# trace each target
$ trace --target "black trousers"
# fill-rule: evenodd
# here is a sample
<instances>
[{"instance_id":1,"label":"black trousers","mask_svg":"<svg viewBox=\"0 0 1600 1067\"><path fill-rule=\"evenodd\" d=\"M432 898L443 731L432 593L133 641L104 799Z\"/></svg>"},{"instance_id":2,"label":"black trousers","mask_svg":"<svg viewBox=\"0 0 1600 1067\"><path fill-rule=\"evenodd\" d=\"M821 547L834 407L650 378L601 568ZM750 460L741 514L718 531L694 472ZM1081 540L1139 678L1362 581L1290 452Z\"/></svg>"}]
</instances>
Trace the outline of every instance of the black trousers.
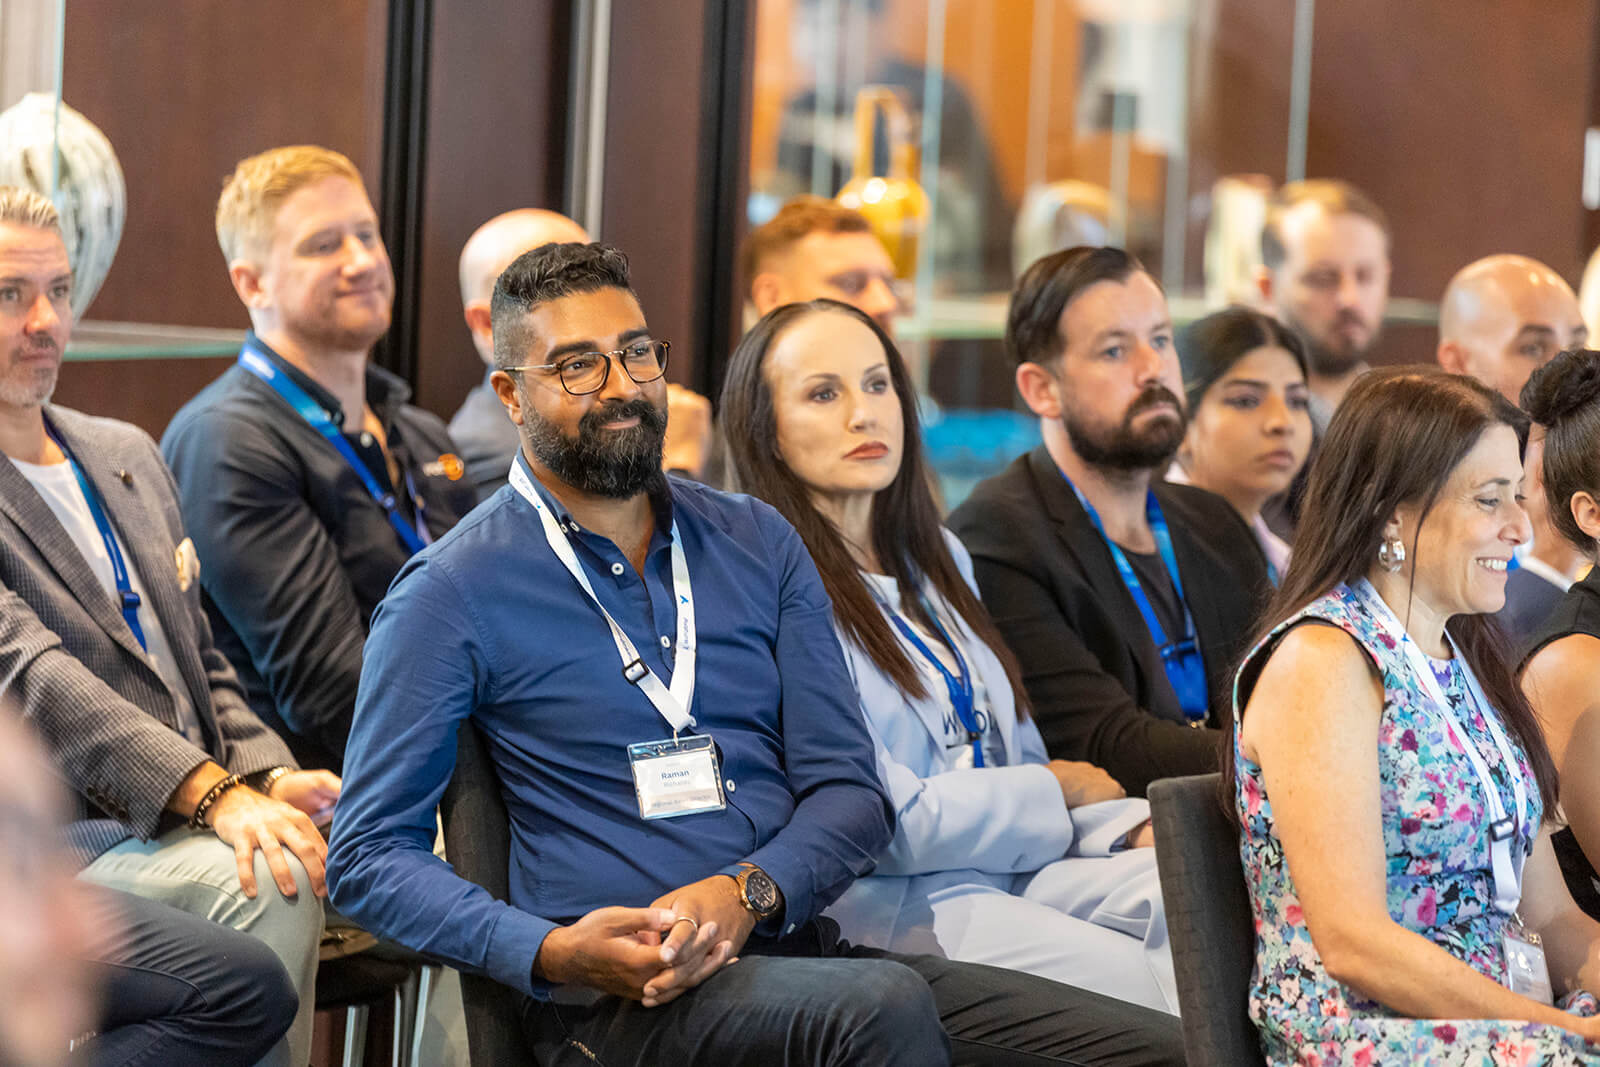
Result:
<instances>
[{"instance_id":1,"label":"black trousers","mask_svg":"<svg viewBox=\"0 0 1600 1067\"><path fill-rule=\"evenodd\" d=\"M838 941L825 920L799 943L749 945L740 960L665 1006L652 1009L613 995L528 1002L524 1024L541 1065L598 1064L610 1067L639 1064L865 1065L890 1064L1080 1065L1084 1067L1181 1067L1186 1062L1178 1018L1019 972L931 956L906 956Z\"/></svg>"},{"instance_id":2,"label":"black trousers","mask_svg":"<svg viewBox=\"0 0 1600 1067\"><path fill-rule=\"evenodd\" d=\"M102 992L99 1033L75 1054L72 1064L247 1067L269 1052L292 1024L298 1004L295 988L277 955L259 939L153 901L96 886L86 897L97 912L96 925L111 932L91 957ZM268 883L262 892L275 891Z\"/></svg>"}]
</instances>

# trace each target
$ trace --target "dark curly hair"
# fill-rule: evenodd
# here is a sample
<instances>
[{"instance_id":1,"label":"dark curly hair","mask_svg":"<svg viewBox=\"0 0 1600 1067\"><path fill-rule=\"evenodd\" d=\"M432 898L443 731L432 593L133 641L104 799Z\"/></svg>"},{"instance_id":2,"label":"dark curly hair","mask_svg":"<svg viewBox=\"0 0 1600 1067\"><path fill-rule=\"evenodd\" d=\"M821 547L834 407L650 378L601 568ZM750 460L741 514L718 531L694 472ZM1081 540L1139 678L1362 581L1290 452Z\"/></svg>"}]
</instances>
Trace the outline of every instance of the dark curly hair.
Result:
<instances>
[{"instance_id":1,"label":"dark curly hair","mask_svg":"<svg viewBox=\"0 0 1600 1067\"><path fill-rule=\"evenodd\" d=\"M1578 526L1569 504L1574 494L1585 491L1600 499L1600 350L1574 349L1562 352L1532 374L1520 394L1521 406L1535 422L1546 428L1542 471L1551 522L1562 535L1593 559L1600 550L1600 544Z\"/></svg>"}]
</instances>

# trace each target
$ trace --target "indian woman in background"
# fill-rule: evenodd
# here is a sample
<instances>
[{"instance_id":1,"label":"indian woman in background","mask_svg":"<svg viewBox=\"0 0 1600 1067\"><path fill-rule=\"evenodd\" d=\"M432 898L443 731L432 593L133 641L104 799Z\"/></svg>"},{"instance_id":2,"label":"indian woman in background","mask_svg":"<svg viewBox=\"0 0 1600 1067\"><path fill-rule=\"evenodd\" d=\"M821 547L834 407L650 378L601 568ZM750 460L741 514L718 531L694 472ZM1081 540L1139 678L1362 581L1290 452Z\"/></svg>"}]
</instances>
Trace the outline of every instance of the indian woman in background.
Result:
<instances>
[{"instance_id":1,"label":"indian woman in background","mask_svg":"<svg viewBox=\"0 0 1600 1067\"><path fill-rule=\"evenodd\" d=\"M1589 915L1600 918L1600 886L1596 883L1594 859L1600 858L1600 664L1600 569L1592 566L1600 554L1600 352L1579 349L1563 352L1532 374L1521 393L1522 405L1536 423L1529 461L1541 454L1550 526L1588 558L1591 566L1586 575L1568 589L1528 648L1522 686L1539 715L1559 778L1560 819L1567 825L1553 836L1554 847L1574 897Z\"/></svg>"},{"instance_id":2,"label":"indian woman in background","mask_svg":"<svg viewBox=\"0 0 1600 1067\"><path fill-rule=\"evenodd\" d=\"M1190 416L1188 431L1166 480L1211 490L1228 501L1252 529L1263 548L1274 585L1286 569L1290 546L1267 526L1261 508L1271 498L1287 490L1305 463L1313 441L1305 345L1295 332L1268 315L1242 307L1233 307L1199 319L1179 332L1176 341Z\"/></svg>"},{"instance_id":3,"label":"indian woman in background","mask_svg":"<svg viewBox=\"0 0 1600 1067\"><path fill-rule=\"evenodd\" d=\"M1158 1009L1178 1010L1153 850L1135 846L1149 843L1147 802L1129 798L1107 773L1091 764L1047 759L1013 658L975 592L968 553L942 525L929 489L911 381L897 348L872 320L844 304L823 300L783 306L766 315L739 343L726 374L721 411L738 488L771 503L802 534L832 600L835 624L897 813L896 835L873 875L856 882L828 912L854 942L900 951L920 951L1018 969Z\"/></svg>"},{"instance_id":4,"label":"indian woman in background","mask_svg":"<svg viewBox=\"0 0 1600 1067\"><path fill-rule=\"evenodd\" d=\"M1557 794L1554 764L1491 615L1504 604L1506 567L1530 531L1522 505L1521 412L1474 380L1431 370L1373 371L1357 381L1334 416L1312 469L1294 553L1256 644L1237 673L1232 788L1256 933L1256 965L1248 1000L1271 1064L1600 1064L1600 1020L1592 990L1600 976L1600 928L1573 904L1541 825Z\"/></svg>"}]
</instances>

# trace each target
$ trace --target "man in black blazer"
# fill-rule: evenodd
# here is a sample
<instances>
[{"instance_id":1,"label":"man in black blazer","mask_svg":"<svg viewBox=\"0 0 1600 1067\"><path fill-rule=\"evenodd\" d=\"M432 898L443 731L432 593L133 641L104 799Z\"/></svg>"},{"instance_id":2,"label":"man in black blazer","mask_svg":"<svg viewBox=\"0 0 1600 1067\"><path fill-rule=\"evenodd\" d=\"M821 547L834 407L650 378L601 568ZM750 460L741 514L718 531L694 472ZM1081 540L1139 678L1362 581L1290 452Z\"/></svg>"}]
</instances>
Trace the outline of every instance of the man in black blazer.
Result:
<instances>
[{"instance_id":1,"label":"man in black blazer","mask_svg":"<svg viewBox=\"0 0 1600 1067\"><path fill-rule=\"evenodd\" d=\"M1107 769L1132 795L1142 795L1154 779L1218 770L1223 727L1231 713L1231 676L1269 587L1264 556L1246 524L1222 499L1202 490L1160 481L1185 432L1183 389L1166 301L1159 287L1138 262L1121 250L1079 248L1049 255L1033 264L1019 281L1008 316L1006 347L1018 361L1018 391L1040 419L1045 443L980 485L948 521L970 550L983 599L1020 662L1037 721L1052 757L1089 761Z\"/></svg>"}]
</instances>

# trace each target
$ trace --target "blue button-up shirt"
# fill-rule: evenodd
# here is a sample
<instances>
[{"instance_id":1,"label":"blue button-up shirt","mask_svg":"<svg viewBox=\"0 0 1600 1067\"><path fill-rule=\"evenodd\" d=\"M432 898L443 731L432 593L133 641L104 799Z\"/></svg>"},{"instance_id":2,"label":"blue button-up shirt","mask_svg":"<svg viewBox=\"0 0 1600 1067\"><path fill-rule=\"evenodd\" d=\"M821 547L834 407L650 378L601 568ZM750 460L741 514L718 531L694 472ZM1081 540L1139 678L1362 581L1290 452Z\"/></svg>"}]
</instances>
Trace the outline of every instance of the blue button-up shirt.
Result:
<instances>
[{"instance_id":1,"label":"blue button-up shirt","mask_svg":"<svg viewBox=\"0 0 1600 1067\"><path fill-rule=\"evenodd\" d=\"M530 968L548 931L601 906L639 906L743 860L761 866L785 894L781 933L809 920L867 871L892 836L892 808L876 774L873 749L831 622L831 606L814 565L794 529L764 503L673 478L654 505L655 523L642 578L612 541L578 527L557 500L543 493L605 606L664 683L671 675L677 612L671 578L671 525L675 516L693 585L697 630L696 685L690 714L719 747L727 807L722 811L645 822L639 815L626 745L671 736L671 729L646 696L622 676L620 658L601 613L553 553L533 506L507 486L404 567L373 619L327 862L333 902L344 913L381 936L539 996ZM457 727L470 716L482 730L501 779L511 835L509 906L462 880L432 854L436 807L453 770Z\"/></svg>"}]
</instances>

